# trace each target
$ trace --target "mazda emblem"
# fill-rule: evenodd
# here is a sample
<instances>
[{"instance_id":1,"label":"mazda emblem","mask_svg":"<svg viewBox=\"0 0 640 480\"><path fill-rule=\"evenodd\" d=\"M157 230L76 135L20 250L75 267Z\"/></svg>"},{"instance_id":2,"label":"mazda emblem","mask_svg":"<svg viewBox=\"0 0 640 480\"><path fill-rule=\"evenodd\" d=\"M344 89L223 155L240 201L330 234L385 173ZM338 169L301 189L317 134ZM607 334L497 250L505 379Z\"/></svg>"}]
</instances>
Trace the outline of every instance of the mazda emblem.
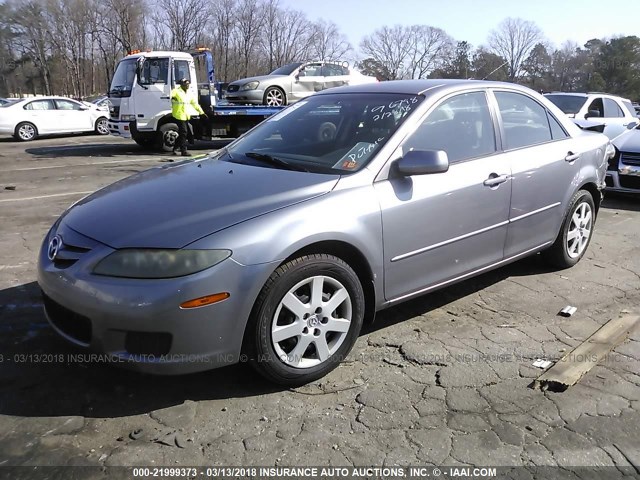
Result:
<instances>
[{"instance_id":1,"label":"mazda emblem","mask_svg":"<svg viewBox=\"0 0 640 480\"><path fill-rule=\"evenodd\" d=\"M48 252L47 250L49 260L53 261L56 257L63 244L62 239L59 235L55 235L50 241L48 247Z\"/></svg>"}]
</instances>

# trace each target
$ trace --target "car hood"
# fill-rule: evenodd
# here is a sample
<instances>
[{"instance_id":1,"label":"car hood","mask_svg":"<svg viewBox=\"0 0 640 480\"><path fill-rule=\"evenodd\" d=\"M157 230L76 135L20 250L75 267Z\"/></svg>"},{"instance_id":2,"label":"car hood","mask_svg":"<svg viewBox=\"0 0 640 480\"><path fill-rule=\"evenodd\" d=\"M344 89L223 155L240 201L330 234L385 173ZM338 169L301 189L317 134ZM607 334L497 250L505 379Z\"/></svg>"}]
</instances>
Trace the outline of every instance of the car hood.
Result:
<instances>
[{"instance_id":1,"label":"car hood","mask_svg":"<svg viewBox=\"0 0 640 480\"><path fill-rule=\"evenodd\" d=\"M612 142L620 151L629 152L636 152L640 153L640 132L637 128L629 131L624 132L619 136L615 138Z\"/></svg>"},{"instance_id":2,"label":"car hood","mask_svg":"<svg viewBox=\"0 0 640 480\"><path fill-rule=\"evenodd\" d=\"M251 77L236 81L230 83L229 85L237 85L241 86L252 81L257 81L263 83L268 81L280 79L289 77L287 75L265 75L261 76Z\"/></svg>"},{"instance_id":3,"label":"car hood","mask_svg":"<svg viewBox=\"0 0 640 480\"><path fill-rule=\"evenodd\" d=\"M237 164L211 159L151 169L120 181L85 198L69 209L62 220L68 226L78 232L113 248L181 248L207 235L255 217L330 192L339 179L338 175L317 174Z\"/></svg>"}]
</instances>

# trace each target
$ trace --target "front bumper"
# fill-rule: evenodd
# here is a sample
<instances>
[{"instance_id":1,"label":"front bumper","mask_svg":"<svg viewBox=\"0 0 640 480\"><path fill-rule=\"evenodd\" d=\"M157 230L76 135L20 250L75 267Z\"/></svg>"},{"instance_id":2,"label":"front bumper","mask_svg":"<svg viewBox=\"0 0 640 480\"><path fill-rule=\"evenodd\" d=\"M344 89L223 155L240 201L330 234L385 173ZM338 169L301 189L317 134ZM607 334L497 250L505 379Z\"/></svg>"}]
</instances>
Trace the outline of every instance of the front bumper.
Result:
<instances>
[{"instance_id":1,"label":"front bumper","mask_svg":"<svg viewBox=\"0 0 640 480\"><path fill-rule=\"evenodd\" d=\"M108 128L111 135L126 138L131 138L131 122L111 119L108 119Z\"/></svg>"},{"instance_id":2,"label":"front bumper","mask_svg":"<svg viewBox=\"0 0 640 480\"><path fill-rule=\"evenodd\" d=\"M39 254L38 281L44 295L45 313L52 327L64 338L80 347L103 354L115 365L144 372L160 374L181 374L211 369L239 362L245 327L256 297L272 268L270 264L242 266L230 258L202 272L174 279L148 280L117 278L94 275L90 272L98 261L113 250L75 232L67 227L61 227L56 232L72 250L84 249L89 251L80 255L80 259L69 265L49 260L47 252L51 234L46 237ZM230 292L230 297L223 301L204 307L183 309L178 306L188 300L220 292Z\"/></svg>"},{"instance_id":3,"label":"front bumper","mask_svg":"<svg viewBox=\"0 0 640 480\"><path fill-rule=\"evenodd\" d=\"M256 89L254 90L240 91L229 93L228 91L225 95L224 99L231 103L242 104L254 104L259 105L263 104L264 94L264 90L260 89Z\"/></svg>"},{"instance_id":4,"label":"front bumper","mask_svg":"<svg viewBox=\"0 0 640 480\"><path fill-rule=\"evenodd\" d=\"M617 164L615 169L607 170L606 175L606 190L625 193L640 193L640 165L629 165L620 161L615 163Z\"/></svg>"}]
</instances>

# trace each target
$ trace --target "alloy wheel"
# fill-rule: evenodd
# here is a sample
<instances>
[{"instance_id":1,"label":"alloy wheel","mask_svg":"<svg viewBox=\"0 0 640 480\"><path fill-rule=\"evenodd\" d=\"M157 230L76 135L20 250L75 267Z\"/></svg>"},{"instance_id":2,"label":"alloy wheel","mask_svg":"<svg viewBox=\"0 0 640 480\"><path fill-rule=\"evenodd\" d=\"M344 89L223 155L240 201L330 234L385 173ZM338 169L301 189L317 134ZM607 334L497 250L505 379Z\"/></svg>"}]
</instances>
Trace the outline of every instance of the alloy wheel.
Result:
<instances>
[{"instance_id":1,"label":"alloy wheel","mask_svg":"<svg viewBox=\"0 0 640 480\"><path fill-rule=\"evenodd\" d=\"M592 230L592 220L593 218L591 206L586 202L582 202L576 208L571 218L567 236L567 242L566 246L569 257L576 258L580 256L588 244Z\"/></svg>"}]
</instances>

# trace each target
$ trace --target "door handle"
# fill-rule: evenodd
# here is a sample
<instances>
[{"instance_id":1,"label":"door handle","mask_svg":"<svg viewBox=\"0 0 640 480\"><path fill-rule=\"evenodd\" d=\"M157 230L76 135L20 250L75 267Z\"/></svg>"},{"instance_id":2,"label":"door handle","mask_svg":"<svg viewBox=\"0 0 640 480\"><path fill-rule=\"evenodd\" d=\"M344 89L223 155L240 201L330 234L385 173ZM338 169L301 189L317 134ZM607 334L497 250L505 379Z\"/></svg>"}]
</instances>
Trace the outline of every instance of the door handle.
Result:
<instances>
[{"instance_id":1,"label":"door handle","mask_svg":"<svg viewBox=\"0 0 640 480\"><path fill-rule=\"evenodd\" d=\"M171 97L167 96L162 96L159 98L164 99L168 99Z\"/></svg>"},{"instance_id":2,"label":"door handle","mask_svg":"<svg viewBox=\"0 0 640 480\"><path fill-rule=\"evenodd\" d=\"M565 156L565 161L570 162L572 162L576 160L580 157L580 154L576 154L570 151L569 151L566 157Z\"/></svg>"},{"instance_id":3,"label":"door handle","mask_svg":"<svg viewBox=\"0 0 640 480\"><path fill-rule=\"evenodd\" d=\"M493 187L505 182L509 179L509 175L505 174L499 175L492 173L483 183L483 185L491 187Z\"/></svg>"}]
</instances>

